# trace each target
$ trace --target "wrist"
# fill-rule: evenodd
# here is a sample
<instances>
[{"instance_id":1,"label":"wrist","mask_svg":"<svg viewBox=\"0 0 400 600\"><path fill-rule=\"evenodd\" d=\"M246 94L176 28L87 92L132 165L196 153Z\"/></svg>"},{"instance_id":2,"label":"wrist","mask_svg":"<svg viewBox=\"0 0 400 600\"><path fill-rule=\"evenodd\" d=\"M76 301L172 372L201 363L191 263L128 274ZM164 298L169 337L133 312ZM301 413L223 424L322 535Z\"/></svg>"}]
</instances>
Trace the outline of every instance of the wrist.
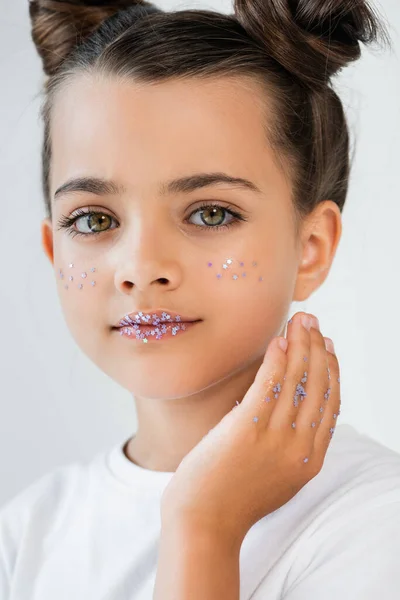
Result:
<instances>
[{"instance_id":1,"label":"wrist","mask_svg":"<svg viewBox=\"0 0 400 600\"><path fill-rule=\"evenodd\" d=\"M239 555L244 536L226 530L217 523L203 515L185 514L181 513L179 514L164 513L162 517L161 533L162 537L176 537L186 542L194 541L196 545L200 544L204 547L209 546L219 550L220 553L227 554Z\"/></svg>"}]
</instances>

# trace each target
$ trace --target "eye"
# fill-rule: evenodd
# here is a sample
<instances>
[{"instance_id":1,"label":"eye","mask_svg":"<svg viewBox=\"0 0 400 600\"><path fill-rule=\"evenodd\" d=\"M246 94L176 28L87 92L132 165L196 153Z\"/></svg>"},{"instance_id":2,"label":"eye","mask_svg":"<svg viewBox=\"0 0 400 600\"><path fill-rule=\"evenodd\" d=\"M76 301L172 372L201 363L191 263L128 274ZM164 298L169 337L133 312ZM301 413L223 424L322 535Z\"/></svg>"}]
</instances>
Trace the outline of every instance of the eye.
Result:
<instances>
[{"instance_id":1,"label":"eye","mask_svg":"<svg viewBox=\"0 0 400 600\"><path fill-rule=\"evenodd\" d=\"M204 204L191 213L190 218L197 213L204 213L200 218L203 225L196 223L192 223L195 227L208 230L208 231L213 230L225 229L237 224L241 221L246 221L246 218L238 212L229 207L224 207L218 204ZM227 223L221 224L226 216L226 214L230 214L233 218ZM220 219L222 214L222 220Z\"/></svg>"},{"instance_id":2,"label":"eye","mask_svg":"<svg viewBox=\"0 0 400 600\"><path fill-rule=\"evenodd\" d=\"M94 210L88 206L88 210L78 209L75 214L70 217L63 215L58 222L58 229L66 229L67 233L73 237L78 236L91 236L106 232L110 230L109 225L113 220L116 224L116 220L110 215ZM224 207L218 204L204 204L191 213L190 217L186 221L198 228L208 231L213 230L227 229L237 224L241 221L247 220L243 215L229 207ZM201 217L202 225L196 223L192 223L188 220L197 213L204 213ZM222 224L228 213L233 218L227 223ZM73 226L77 223L81 223L80 230Z\"/></svg>"},{"instance_id":3,"label":"eye","mask_svg":"<svg viewBox=\"0 0 400 600\"><path fill-rule=\"evenodd\" d=\"M65 228L68 234L75 238L76 235L87 236L96 235L107 231L111 228L107 227L111 221L117 222L112 216L105 213L98 212L98 211L78 209L76 213L72 217L62 216L58 222L59 229ZM83 225L83 230L78 230L72 226L81 221Z\"/></svg>"}]
</instances>

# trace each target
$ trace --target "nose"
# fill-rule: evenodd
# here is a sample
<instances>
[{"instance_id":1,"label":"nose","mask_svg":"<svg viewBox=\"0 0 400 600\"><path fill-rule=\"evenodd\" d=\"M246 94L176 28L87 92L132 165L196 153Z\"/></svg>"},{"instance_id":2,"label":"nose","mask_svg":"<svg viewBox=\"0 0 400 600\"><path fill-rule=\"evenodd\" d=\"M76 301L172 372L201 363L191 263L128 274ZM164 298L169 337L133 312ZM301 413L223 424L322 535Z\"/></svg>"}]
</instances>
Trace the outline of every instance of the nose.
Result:
<instances>
[{"instance_id":1,"label":"nose","mask_svg":"<svg viewBox=\"0 0 400 600\"><path fill-rule=\"evenodd\" d=\"M166 291L171 291L177 288L181 284L182 278L182 272L181 267L176 260L163 258L144 261L140 261L136 258L125 261L123 266L118 269L115 274L115 286L121 293L130 294L135 290L143 294L159 290Z\"/></svg>"},{"instance_id":2,"label":"nose","mask_svg":"<svg viewBox=\"0 0 400 600\"><path fill-rule=\"evenodd\" d=\"M143 293L149 288L161 287L164 289L168 289L172 287L170 279L163 277L159 277L155 279L147 278L144 276L136 274L137 275L129 278L123 278L117 286L123 293L128 293L134 288Z\"/></svg>"},{"instance_id":3,"label":"nose","mask_svg":"<svg viewBox=\"0 0 400 600\"><path fill-rule=\"evenodd\" d=\"M173 238L174 232L166 226L163 226L159 219L152 218L147 214L135 219L134 227L124 239L119 247L114 249L117 253L116 260L117 267L115 271L115 284L121 293L130 294L135 288L138 292L145 293L150 290L156 290L171 291L180 285L182 277L182 268L179 258L182 254L179 250L177 240Z\"/></svg>"}]
</instances>

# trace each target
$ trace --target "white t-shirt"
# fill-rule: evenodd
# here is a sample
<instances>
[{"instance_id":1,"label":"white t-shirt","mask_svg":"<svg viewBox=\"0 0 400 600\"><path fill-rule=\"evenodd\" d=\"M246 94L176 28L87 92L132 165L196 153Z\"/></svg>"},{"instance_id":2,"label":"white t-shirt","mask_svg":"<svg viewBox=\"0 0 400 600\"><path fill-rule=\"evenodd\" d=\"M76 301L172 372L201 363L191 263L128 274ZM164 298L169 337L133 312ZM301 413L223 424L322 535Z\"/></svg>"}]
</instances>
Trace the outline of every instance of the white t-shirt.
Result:
<instances>
[{"instance_id":1,"label":"white t-shirt","mask_svg":"<svg viewBox=\"0 0 400 600\"><path fill-rule=\"evenodd\" d=\"M156 573L160 532L160 501L162 493L173 473L147 470L132 463L125 455L123 449L127 440L95 455L87 464L78 462L64 465L44 475L3 506L0 512L0 600L152 600ZM287 503L255 524L244 539L240 553L240 600L273 600L400 600L400 455L346 424L339 424L331 441L322 470Z\"/></svg>"}]
</instances>

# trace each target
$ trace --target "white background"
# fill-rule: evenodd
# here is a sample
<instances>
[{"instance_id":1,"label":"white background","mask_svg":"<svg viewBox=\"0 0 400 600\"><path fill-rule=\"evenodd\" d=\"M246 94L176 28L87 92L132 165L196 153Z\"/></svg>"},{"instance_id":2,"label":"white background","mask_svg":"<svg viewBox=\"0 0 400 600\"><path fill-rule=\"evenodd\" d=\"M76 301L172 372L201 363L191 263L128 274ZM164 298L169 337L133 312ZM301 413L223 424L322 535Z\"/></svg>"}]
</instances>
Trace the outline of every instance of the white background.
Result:
<instances>
[{"instance_id":1,"label":"white background","mask_svg":"<svg viewBox=\"0 0 400 600\"><path fill-rule=\"evenodd\" d=\"M43 79L41 63L31 40L27 0L0 0L0 180L1 186L0 261L0 505L43 474L62 464L89 459L98 451L130 436L136 429L136 414L133 399L129 393L102 373L77 347L66 327L56 291L55 274L41 247L40 224L45 214L40 179L40 159L42 128L39 116ZM320 289L305 303L295 303L289 316L302 309L318 315L323 335L334 339L341 370L342 411L338 422L350 424L400 453L400 413L399 246L400 199L399 190L400 151L400 4L398 0L374 2L388 26L394 50L364 49L362 58L337 77L335 86L343 100L351 129L352 143L357 145L349 192L343 215L343 234L330 274ZM195 8L232 12L230 2L197 3L157 2L165 11Z\"/></svg>"}]
</instances>

